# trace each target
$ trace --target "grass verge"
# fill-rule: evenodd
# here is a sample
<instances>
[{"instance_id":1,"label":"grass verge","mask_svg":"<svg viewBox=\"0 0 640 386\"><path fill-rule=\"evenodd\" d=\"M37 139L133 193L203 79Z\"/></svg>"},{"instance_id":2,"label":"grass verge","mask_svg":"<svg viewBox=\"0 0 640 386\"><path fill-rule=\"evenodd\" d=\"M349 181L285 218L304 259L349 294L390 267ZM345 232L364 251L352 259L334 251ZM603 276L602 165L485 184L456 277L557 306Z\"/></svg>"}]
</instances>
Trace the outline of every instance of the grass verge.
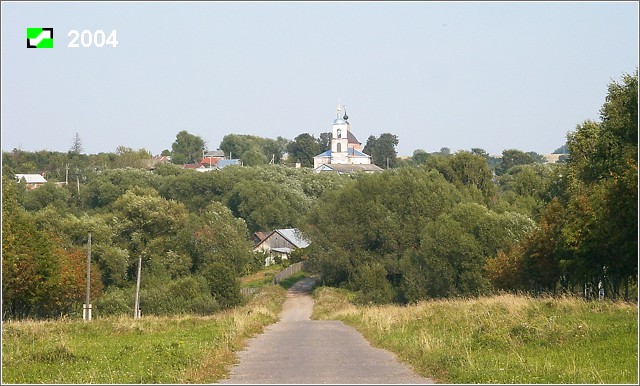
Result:
<instances>
[{"instance_id":1,"label":"grass verge","mask_svg":"<svg viewBox=\"0 0 640 386\"><path fill-rule=\"evenodd\" d=\"M575 383L638 384L638 306L633 304L598 301L587 302L573 298L542 299L508 295L476 299L430 301L408 306L355 306L349 300L353 295L346 291L319 286L314 293L315 298L314 319L337 319L355 327L373 344L396 353L401 360L412 365L419 374L445 383L548 383L552 384Z\"/></svg>"},{"instance_id":2,"label":"grass verge","mask_svg":"<svg viewBox=\"0 0 640 386\"><path fill-rule=\"evenodd\" d=\"M2 328L2 383L73 383L77 384L208 383L225 378L236 359L234 352L242 349L246 339L262 331L263 327L276 321L285 299L286 290L277 286L270 286L263 289L251 298L247 305L209 316L144 317L137 321L127 317L97 319L90 322L76 321L36 321L4 322Z\"/></svg>"},{"instance_id":3,"label":"grass verge","mask_svg":"<svg viewBox=\"0 0 640 386\"><path fill-rule=\"evenodd\" d=\"M240 279L241 287L244 288L259 288L271 285L273 281L274 276L284 269L282 265L271 265L261 269L257 272L247 276L245 276Z\"/></svg>"}]
</instances>

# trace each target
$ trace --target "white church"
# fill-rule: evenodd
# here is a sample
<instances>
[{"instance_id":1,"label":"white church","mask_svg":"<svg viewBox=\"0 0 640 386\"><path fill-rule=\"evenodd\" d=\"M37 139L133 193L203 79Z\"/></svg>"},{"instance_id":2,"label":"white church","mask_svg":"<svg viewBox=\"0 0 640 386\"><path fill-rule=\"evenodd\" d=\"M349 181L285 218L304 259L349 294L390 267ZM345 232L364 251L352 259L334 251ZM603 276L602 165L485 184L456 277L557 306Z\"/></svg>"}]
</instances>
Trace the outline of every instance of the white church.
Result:
<instances>
[{"instance_id":1,"label":"white church","mask_svg":"<svg viewBox=\"0 0 640 386\"><path fill-rule=\"evenodd\" d=\"M362 152L362 145L351 132L346 108L344 114L341 118L342 108L338 104L336 119L333 121L331 147L330 149L314 157L314 170L317 172L335 172L340 174L358 171L373 172L383 171L381 168L372 163L370 156Z\"/></svg>"}]
</instances>

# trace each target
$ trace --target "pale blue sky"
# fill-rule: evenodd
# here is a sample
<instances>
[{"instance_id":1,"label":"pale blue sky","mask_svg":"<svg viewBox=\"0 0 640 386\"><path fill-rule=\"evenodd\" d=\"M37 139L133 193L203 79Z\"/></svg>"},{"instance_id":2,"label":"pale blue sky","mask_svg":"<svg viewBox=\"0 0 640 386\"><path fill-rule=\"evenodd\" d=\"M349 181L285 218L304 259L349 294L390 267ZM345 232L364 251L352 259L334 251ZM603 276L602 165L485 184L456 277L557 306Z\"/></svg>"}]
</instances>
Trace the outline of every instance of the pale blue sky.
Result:
<instances>
[{"instance_id":1,"label":"pale blue sky","mask_svg":"<svg viewBox=\"0 0 640 386\"><path fill-rule=\"evenodd\" d=\"M610 82L638 67L638 2L137 2L35 3L2 2L2 149L67 151L78 131L86 153L113 152L119 145L146 149L155 154L169 148L181 129L203 137L210 149L216 149L226 133L292 138L305 131L316 136L330 130L339 98L347 107L353 133L364 144L369 136L389 132L399 136L398 154L410 156L416 148L432 152L448 146L452 151L480 147L494 155L511 148L548 154L565 143L566 133L586 119L597 119ZM118 48L67 48L69 30L117 30ZM54 49L26 49L26 27L54 27Z\"/></svg>"}]
</instances>

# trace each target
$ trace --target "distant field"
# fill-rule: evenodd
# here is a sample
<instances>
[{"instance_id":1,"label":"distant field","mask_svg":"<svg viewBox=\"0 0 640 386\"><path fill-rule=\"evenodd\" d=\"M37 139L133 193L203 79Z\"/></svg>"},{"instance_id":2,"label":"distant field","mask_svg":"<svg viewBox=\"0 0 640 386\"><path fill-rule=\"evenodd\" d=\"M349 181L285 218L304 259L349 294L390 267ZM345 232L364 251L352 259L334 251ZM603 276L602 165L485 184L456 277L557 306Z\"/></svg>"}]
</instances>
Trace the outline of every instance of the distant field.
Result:
<instances>
[{"instance_id":1,"label":"distant field","mask_svg":"<svg viewBox=\"0 0 640 386\"><path fill-rule=\"evenodd\" d=\"M586 302L576 298L536 299L507 295L478 299L423 302L413 306L354 306L348 300L352 295L345 291L320 286L315 292L316 304L313 319L339 319L356 328L374 345L395 352L401 360L413 366L418 373L444 383L601 383L612 384L619 383L638 384L638 306L633 304L598 301Z\"/></svg>"},{"instance_id":2,"label":"distant field","mask_svg":"<svg viewBox=\"0 0 640 386\"><path fill-rule=\"evenodd\" d=\"M235 359L234 352L242 348L244 340L261 331L264 326L276 321L285 298L285 290L278 286L269 286L254 296L246 306L209 316L144 317L136 322L130 317L97 319L90 322L76 321L38 321L4 322L2 329L2 383L100 383L104 384L123 383L135 384L146 383L199 383L214 382L225 377Z\"/></svg>"}]
</instances>

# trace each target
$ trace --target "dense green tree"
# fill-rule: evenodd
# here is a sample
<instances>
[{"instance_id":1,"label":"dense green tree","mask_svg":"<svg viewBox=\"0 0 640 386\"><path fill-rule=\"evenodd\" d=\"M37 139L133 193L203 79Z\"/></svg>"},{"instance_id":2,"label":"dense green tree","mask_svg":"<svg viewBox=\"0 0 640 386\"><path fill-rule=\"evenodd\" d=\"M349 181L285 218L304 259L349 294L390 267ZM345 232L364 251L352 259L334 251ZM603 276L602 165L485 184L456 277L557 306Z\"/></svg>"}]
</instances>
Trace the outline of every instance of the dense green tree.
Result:
<instances>
[{"instance_id":1,"label":"dense green tree","mask_svg":"<svg viewBox=\"0 0 640 386\"><path fill-rule=\"evenodd\" d=\"M383 265L387 271L387 278L394 289L399 285L402 274L399 262L406 250L418 248L422 231L427 223L462 199L462 195L437 172L413 168L402 168L392 172L360 176L347 182L337 189L328 191L316 201L310 211L303 229L313 242L310 247L310 264L321 273L326 284L337 285L349 283L363 264L377 262Z\"/></svg>"},{"instance_id":2,"label":"dense green tree","mask_svg":"<svg viewBox=\"0 0 640 386\"><path fill-rule=\"evenodd\" d=\"M502 210L513 211L537 218L540 213L552 197L549 194L553 184L557 182L557 177L556 173L557 165L543 164L528 164L524 165L518 165L511 168L497 179L499 190L500 200L493 206L497 210Z\"/></svg>"},{"instance_id":3,"label":"dense green tree","mask_svg":"<svg viewBox=\"0 0 640 386\"><path fill-rule=\"evenodd\" d=\"M137 187L147 187L156 188L160 183L158 176L143 170L130 168L126 169L114 169L99 173L92 173L88 174L86 182L82 187L80 191L80 201L88 208L97 208L109 206L113 203L128 190Z\"/></svg>"},{"instance_id":4,"label":"dense green tree","mask_svg":"<svg viewBox=\"0 0 640 386\"><path fill-rule=\"evenodd\" d=\"M182 203L192 212L198 212L204 208L212 201L221 199L226 190L222 190L219 181L220 174L216 174L212 172L203 173L192 170L184 170L176 174L164 177L161 182L158 191L162 197L171 200L175 200ZM219 172L228 172L226 170Z\"/></svg>"},{"instance_id":5,"label":"dense green tree","mask_svg":"<svg viewBox=\"0 0 640 386\"><path fill-rule=\"evenodd\" d=\"M430 155L426 151L421 149L418 149L413 152L412 158L415 163L419 165L422 164L426 163Z\"/></svg>"},{"instance_id":6,"label":"dense green tree","mask_svg":"<svg viewBox=\"0 0 640 386\"><path fill-rule=\"evenodd\" d=\"M206 280L209 286L209 289L214 298L222 308L229 308L237 305L241 303L240 286L240 282L236 273L226 264L219 262L213 262L205 267L202 272L202 275Z\"/></svg>"},{"instance_id":7,"label":"dense green tree","mask_svg":"<svg viewBox=\"0 0 640 386\"><path fill-rule=\"evenodd\" d=\"M70 190L53 182L47 182L38 188L27 191L25 193L21 200L21 202L25 209L32 211L42 209L50 205L53 207L61 209L68 209L70 204L71 196Z\"/></svg>"},{"instance_id":8,"label":"dense green tree","mask_svg":"<svg viewBox=\"0 0 640 386\"><path fill-rule=\"evenodd\" d=\"M308 133L304 133L299 135L291 142L287 145L287 151L289 154L289 159L293 162L300 162L303 167L313 167L313 157L321 153L321 146L318 140L313 136Z\"/></svg>"},{"instance_id":9,"label":"dense green tree","mask_svg":"<svg viewBox=\"0 0 640 386\"><path fill-rule=\"evenodd\" d=\"M402 297L408 301L416 301L424 298L480 295L489 291L489 281L483 270L489 259L508 249L511 245L522 239L535 228L534 222L525 216L513 213L496 213L477 203L462 203L455 206L452 211L442 214L434 221L428 222L421 235L420 248L416 251L410 251L405 254L403 261L403 270Z\"/></svg>"},{"instance_id":10,"label":"dense green tree","mask_svg":"<svg viewBox=\"0 0 640 386\"><path fill-rule=\"evenodd\" d=\"M318 139L319 146L319 153L321 153L331 149L332 136L332 132L324 132L322 133L321 133Z\"/></svg>"},{"instance_id":11,"label":"dense green tree","mask_svg":"<svg viewBox=\"0 0 640 386\"><path fill-rule=\"evenodd\" d=\"M49 235L37 228L34 217L22 208L18 203L15 196L17 189L15 182L8 177L3 175L2 192L2 305L3 319L10 318L48 316L54 307L54 297L59 271L59 262L53 252L53 245Z\"/></svg>"},{"instance_id":12,"label":"dense green tree","mask_svg":"<svg viewBox=\"0 0 640 386\"><path fill-rule=\"evenodd\" d=\"M242 181L235 185L228 198L228 206L236 216L244 219L250 231L267 230L282 228L294 227L307 210L309 205L308 200L304 195L291 191L273 181Z\"/></svg>"},{"instance_id":13,"label":"dense green tree","mask_svg":"<svg viewBox=\"0 0 640 386\"><path fill-rule=\"evenodd\" d=\"M480 156L486 159L490 156L489 155L484 149L480 148L472 148L471 151L472 154Z\"/></svg>"},{"instance_id":14,"label":"dense green tree","mask_svg":"<svg viewBox=\"0 0 640 386\"><path fill-rule=\"evenodd\" d=\"M256 166L263 165L267 163L267 159L262 151L258 147L253 147L243 153L240 158L242 161L243 165L248 166Z\"/></svg>"},{"instance_id":15,"label":"dense green tree","mask_svg":"<svg viewBox=\"0 0 640 386\"><path fill-rule=\"evenodd\" d=\"M621 83L614 82L609 85L607 98L601 110L601 123L587 121L577 127L576 131L568 135L569 159L568 163L569 219L563 229L565 241L574 253L574 275L584 276L595 287L599 281L606 277L605 283L613 296L618 296L623 286L627 297L629 282L637 282L637 178L638 174L637 159L638 108L637 103L638 85L637 72L633 75L624 75Z\"/></svg>"},{"instance_id":16,"label":"dense green tree","mask_svg":"<svg viewBox=\"0 0 640 386\"><path fill-rule=\"evenodd\" d=\"M496 174L500 175L503 174L513 166L529 164L536 163L544 163L545 161L544 157L540 156L539 154L532 152L525 152L515 149L507 149L502 152L502 158L500 164L496 168Z\"/></svg>"},{"instance_id":17,"label":"dense green tree","mask_svg":"<svg viewBox=\"0 0 640 386\"><path fill-rule=\"evenodd\" d=\"M177 244L177 233L185 227L188 217L187 211L182 204L166 200L158 195L156 191L150 188L135 188L128 191L114 202L112 207L113 217L111 226L117 235L116 242L125 247L134 262L140 258L147 266L155 264L159 268L162 264L162 255L158 254L158 243L164 244L164 252L169 246ZM129 266L130 279L134 278L135 267Z\"/></svg>"},{"instance_id":18,"label":"dense green tree","mask_svg":"<svg viewBox=\"0 0 640 386\"><path fill-rule=\"evenodd\" d=\"M276 140L250 135L229 134L224 136L219 147L222 150L232 158L238 158L242 160L244 165L256 165L264 163L270 163L272 159L274 163L280 163L282 156L285 151L288 141L282 137L278 137ZM259 151L262 155L259 159L265 162L257 162L256 155ZM251 158L244 159L245 155Z\"/></svg>"},{"instance_id":19,"label":"dense green tree","mask_svg":"<svg viewBox=\"0 0 640 386\"><path fill-rule=\"evenodd\" d=\"M205 149L205 142L201 137L191 134L185 130L181 130L176 136L176 138L172 145L171 162L178 164L183 164L194 163L200 160Z\"/></svg>"},{"instance_id":20,"label":"dense green tree","mask_svg":"<svg viewBox=\"0 0 640 386\"><path fill-rule=\"evenodd\" d=\"M198 217L198 221L191 221L197 225L188 249L194 262L194 270L198 271L215 262L220 262L232 268L236 275L245 275L250 273L253 269L251 257L252 244L249 240L247 226L243 219L234 217L231 211L221 203L211 202Z\"/></svg>"},{"instance_id":21,"label":"dense green tree","mask_svg":"<svg viewBox=\"0 0 640 386\"><path fill-rule=\"evenodd\" d=\"M353 286L356 289L355 302L361 304L383 304L393 302L395 294L390 282L387 279L387 271L382 263L375 262L361 265L354 275Z\"/></svg>"},{"instance_id":22,"label":"dense green tree","mask_svg":"<svg viewBox=\"0 0 640 386\"><path fill-rule=\"evenodd\" d=\"M116 153L117 157L114 161L114 167L119 168L124 168L129 167L134 168L145 169L150 166L150 162L152 158L152 154L148 151L146 149L142 148L137 151L129 147L121 146L117 146Z\"/></svg>"},{"instance_id":23,"label":"dense green tree","mask_svg":"<svg viewBox=\"0 0 640 386\"><path fill-rule=\"evenodd\" d=\"M492 174L485 158L465 151L461 151L457 153L446 157L442 156L430 156L425 165L427 169L434 169L441 173L448 181L462 189L468 189L474 193L478 192L487 204L493 201L496 191L494 183L492 181Z\"/></svg>"},{"instance_id":24,"label":"dense green tree","mask_svg":"<svg viewBox=\"0 0 640 386\"><path fill-rule=\"evenodd\" d=\"M369 137L363 150L365 153L370 155L374 164L384 169L396 167L397 161L397 153L395 148L399 142L397 136L389 133L383 133L377 139L374 135Z\"/></svg>"},{"instance_id":25,"label":"dense green tree","mask_svg":"<svg viewBox=\"0 0 640 386\"><path fill-rule=\"evenodd\" d=\"M554 150L552 154L567 154L568 152L568 146L565 142L565 144Z\"/></svg>"}]
</instances>

